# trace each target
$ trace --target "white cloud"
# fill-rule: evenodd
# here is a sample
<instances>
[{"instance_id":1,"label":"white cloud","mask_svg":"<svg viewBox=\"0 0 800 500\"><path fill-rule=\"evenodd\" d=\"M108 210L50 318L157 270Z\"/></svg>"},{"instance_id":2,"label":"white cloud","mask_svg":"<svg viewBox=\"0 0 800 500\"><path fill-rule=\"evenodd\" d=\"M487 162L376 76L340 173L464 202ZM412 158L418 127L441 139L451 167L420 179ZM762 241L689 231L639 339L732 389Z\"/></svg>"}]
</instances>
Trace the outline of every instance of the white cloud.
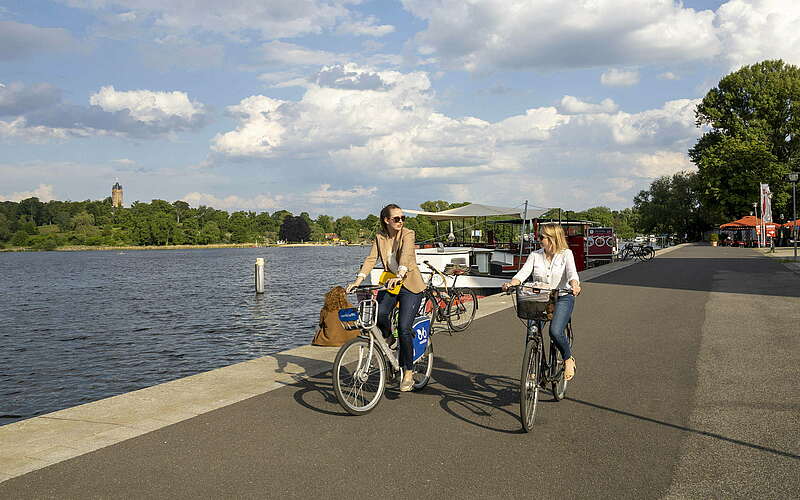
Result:
<instances>
[{"instance_id":1,"label":"white cloud","mask_svg":"<svg viewBox=\"0 0 800 500\"><path fill-rule=\"evenodd\" d=\"M639 73L635 70L624 70L612 68L602 74L600 80L603 85L610 86L631 86L639 83Z\"/></svg>"},{"instance_id":2,"label":"white cloud","mask_svg":"<svg viewBox=\"0 0 800 500\"><path fill-rule=\"evenodd\" d=\"M249 198L231 195L220 198L212 194L195 192L184 194L180 199L196 207L203 205L212 207L216 209L229 210L270 210L278 208L282 208L282 201L284 197L280 195L275 196L261 195Z\"/></svg>"},{"instance_id":3,"label":"white cloud","mask_svg":"<svg viewBox=\"0 0 800 500\"><path fill-rule=\"evenodd\" d=\"M608 98L604 99L598 104L594 104L583 101L573 96L565 95L560 102L560 110L565 113L570 114L612 113L616 111L618 107L612 99Z\"/></svg>"},{"instance_id":4,"label":"white cloud","mask_svg":"<svg viewBox=\"0 0 800 500\"><path fill-rule=\"evenodd\" d=\"M252 96L229 108L229 112L241 120L236 130L216 136L212 142L212 149L223 154L238 156L260 156L267 157L282 154L316 154L363 143L373 137L388 135L397 130L404 130L426 121L431 111L428 103L430 82L424 73L418 72L405 74L391 71L378 72L345 64L337 75L344 75L345 80L321 78L315 83L310 83L301 101L283 101L262 96ZM365 81L370 89L364 90L360 88ZM327 67L320 73L325 73L332 68Z\"/></svg>"},{"instance_id":5,"label":"white cloud","mask_svg":"<svg viewBox=\"0 0 800 500\"><path fill-rule=\"evenodd\" d=\"M35 197L43 202L47 202L56 199L54 193L54 189L53 185L45 184L39 184L37 188L33 190L24 192L17 192L7 195L0 194L0 201L7 201L18 202L28 198Z\"/></svg>"},{"instance_id":6,"label":"white cloud","mask_svg":"<svg viewBox=\"0 0 800 500\"><path fill-rule=\"evenodd\" d=\"M323 184L316 190L305 194L304 196L307 201L315 205L325 205L351 203L355 201L374 197L378 189L377 187L372 187L366 188L362 186L356 186L350 189L342 190L330 190L331 184Z\"/></svg>"},{"instance_id":7,"label":"white cloud","mask_svg":"<svg viewBox=\"0 0 800 500\"><path fill-rule=\"evenodd\" d=\"M162 92L146 90L122 91L116 91L113 86L105 86L90 97L90 104L98 106L108 112L114 112L127 110L134 119L146 123L157 122L171 117L175 117L183 121L190 122L198 115L204 114L204 107L201 103L190 101L187 94L179 91L167 92Z\"/></svg>"},{"instance_id":8,"label":"white cloud","mask_svg":"<svg viewBox=\"0 0 800 500\"><path fill-rule=\"evenodd\" d=\"M276 63L294 65L320 65L334 62L339 57L334 53L317 50L308 49L296 44L278 41L273 41L263 45L260 50L263 60L270 63Z\"/></svg>"},{"instance_id":9,"label":"white cloud","mask_svg":"<svg viewBox=\"0 0 800 500\"><path fill-rule=\"evenodd\" d=\"M61 140L77 136L86 137L91 135L89 131L78 129L70 129L53 127L49 127L41 125L29 125L24 117L18 117L10 121L6 121L0 120L0 139L11 140L19 140L30 143L44 143L53 140Z\"/></svg>"},{"instance_id":10,"label":"white cloud","mask_svg":"<svg viewBox=\"0 0 800 500\"><path fill-rule=\"evenodd\" d=\"M436 54L449 66L480 72L498 69L563 68L648 64L653 62L683 61L709 58L719 53L720 45L713 27L714 14L710 11L698 12L672 0L598 0L575 2L563 2L556 0L483 0L468 2L457 0L403 0L403 4L411 13L427 22L427 28L414 38L418 53L424 56Z\"/></svg>"},{"instance_id":11,"label":"white cloud","mask_svg":"<svg viewBox=\"0 0 800 500\"><path fill-rule=\"evenodd\" d=\"M174 132L200 128L205 122L205 110L202 104L190 100L185 92L160 92L145 90L118 92L111 86L104 87L90 97L88 106L80 106L63 102L60 90L48 84L26 85L13 83L0 88L0 117L11 117L0 121L0 138L30 142L43 142L77 137L104 136L137 137L141 138L167 135Z\"/></svg>"},{"instance_id":12,"label":"white cloud","mask_svg":"<svg viewBox=\"0 0 800 500\"><path fill-rule=\"evenodd\" d=\"M679 80L680 78L679 76L672 72L665 72L658 75L659 80L660 79L667 80Z\"/></svg>"},{"instance_id":13,"label":"white cloud","mask_svg":"<svg viewBox=\"0 0 800 500\"><path fill-rule=\"evenodd\" d=\"M721 55L731 69L737 69L742 65L754 63L766 59L782 59L786 62L797 65L800 61L800 3L794 1L774 0L731 0L721 5L717 11L714 23L725 48Z\"/></svg>"},{"instance_id":14,"label":"white cloud","mask_svg":"<svg viewBox=\"0 0 800 500\"><path fill-rule=\"evenodd\" d=\"M462 195L469 186L480 185L484 202L493 190L509 192L508 196L528 197L530 193L542 193L543 201L575 207L575 203L620 205L626 196L628 200L652 178L688 168L685 152L701 133L694 125L694 110L699 100L682 99L665 102L662 106L635 113L623 112L610 98L594 104L566 95L559 107L534 108L494 123L473 117L451 117L437 111L427 75L376 70L352 65L326 67L311 79L302 98L294 102L253 95L228 109L240 121L236 129L215 137L211 148L225 156L264 158L266 165L282 166L288 160L310 160L325 167L325 175L353 185L399 182L409 189L425 189L443 196L453 196L450 185L459 184ZM367 193L354 190L336 191L325 185L305 196L317 203L336 205L337 198L353 207ZM569 185L568 205L549 192L562 196ZM346 203L346 194L353 194Z\"/></svg>"},{"instance_id":15,"label":"white cloud","mask_svg":"<svg viewBox=\"0 0 800 500\"><path fill-rule=\"evenodd\" d=\"M180 33L207 32L220 34L236 39L258 36L262 39L279 39L311 34L318 34L325 30L331 30L341 23L353 22L355 15L349 8L349 4L358 3L351 0L295 0L288 2L281 0L238 0L234 2L221 2L214 0L174 0L166 2L159 0L63 0L71 6L117 13L123 10L126 22L138 22L152 29Z\"/></svg>"},{"instance_id":16,"label":"white cloud","mask_svg":"<svg viewBox=\"0 0 800 500\"><path fill-rule=\"evenodd\" d=\"M570 121L558 130L557 140L564 145L577 146L582 144L589 147L613 150L622 147L657 147L666 146L685 149L701 134L694 124L694 111L699 100L682 99L667 102L660 108L631 114L620 111L613 114L587 114L573 116Z\"/></svg>"},{"instance_id":17,"label":"white cloud","mask_svg":"<svg viewBox=\"0 0 800 500\"><path fill-rule=\"evenodd\" d=\"M345 22L339 25L337 32L359 36L364 36L381 37L394 32L395 31L395 27L391 25L380 25L378 19L373 16L371 16L365 19L356 21Z\"/></svg>"},{"instance_id":18,"label":"white cloud","mask_svg":"<svg viewBox=\"0 0 800 500\"><path fill-rule=\"evenodd\" d=\"M683 171L692 171L696 170L696 166L691 162L688 156L685 152L675 151L657 151L651 154L642 153L634 156L635 167L629 171L629 174L649 179L654 179L658 177L671 175Z\"/></svg>"}]
</instances>

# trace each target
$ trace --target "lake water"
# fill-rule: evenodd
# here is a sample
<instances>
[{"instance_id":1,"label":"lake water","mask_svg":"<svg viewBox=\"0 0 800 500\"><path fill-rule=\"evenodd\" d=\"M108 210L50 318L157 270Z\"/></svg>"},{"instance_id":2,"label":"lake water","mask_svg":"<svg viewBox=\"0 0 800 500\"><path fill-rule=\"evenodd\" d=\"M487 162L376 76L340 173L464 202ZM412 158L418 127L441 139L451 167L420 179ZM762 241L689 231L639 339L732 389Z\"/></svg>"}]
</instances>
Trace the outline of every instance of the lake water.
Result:
<instances>
[{"instance_id":1,"label":"lake water","mask_svg":"<svg viewBox=\"0 0 800 500\"><path fill-rule=\"evenodd\" d=\"M343 285L353 278L370 247L274 247L270 248L10 253L0 253L0 425L146 387L309 343L312 339L325 292L335 285ZM253 269L256 257L266 258L265 295L255 295Z\"/></svg>"}]
</instances>

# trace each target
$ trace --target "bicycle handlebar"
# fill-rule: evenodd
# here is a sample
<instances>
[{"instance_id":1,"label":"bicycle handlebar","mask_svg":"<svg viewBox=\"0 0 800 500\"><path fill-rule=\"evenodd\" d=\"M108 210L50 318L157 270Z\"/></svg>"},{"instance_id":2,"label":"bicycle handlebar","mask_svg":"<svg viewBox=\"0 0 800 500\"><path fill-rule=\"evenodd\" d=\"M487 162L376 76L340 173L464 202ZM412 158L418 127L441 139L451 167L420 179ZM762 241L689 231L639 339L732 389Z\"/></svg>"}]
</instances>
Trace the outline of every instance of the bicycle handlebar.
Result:
<instances>
[{"instance_id":1,"label":"bicycle handlebar","mask_svg":"<svg viewBox=\"0 0 800 500\"><path fill-rule=\"evenodd\" d=\"M522 284L518 285L513 285L508 287L505 292L507 296L521 288L530 290L536 293L543 292L565 292L569 294L574 294L574 290L567 288L548 288L535 286L528 284Z\"/></svg>"},{"instance_id":2,"label":"bicycle handlebar","mask_svg":"<svg viewBox=\"0 0 800 500\"><path fill-rule=\"evenodd\" d=\"M382 284L377 285L359 285L353 288L351 291L346 293L352 294L356 292L361 290L368 291L382 291L387 290L386 286Z\"/></svg>"}]
</instances>

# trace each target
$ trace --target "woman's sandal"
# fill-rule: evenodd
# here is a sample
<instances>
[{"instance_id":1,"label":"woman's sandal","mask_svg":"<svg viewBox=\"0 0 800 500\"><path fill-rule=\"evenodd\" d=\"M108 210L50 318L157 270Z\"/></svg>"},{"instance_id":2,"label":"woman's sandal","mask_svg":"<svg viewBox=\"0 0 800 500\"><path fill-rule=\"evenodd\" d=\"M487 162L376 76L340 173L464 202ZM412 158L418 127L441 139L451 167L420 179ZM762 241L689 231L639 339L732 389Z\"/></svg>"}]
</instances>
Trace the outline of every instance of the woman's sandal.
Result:
<instances>
[{"instance_id":1,"label":"woman's sandal","mask_svg":"<svg viewBox=\"0 0 800 500\"><path fill-rule=\"evenodd\" d=\"M576 365L574 357L570 357L565 361L564 372L564 380L567 381L571 380L574 376L576 372ZM572 361L571 366L571 371L569 368L569 361Z\"/></svg>"}]
</instances>

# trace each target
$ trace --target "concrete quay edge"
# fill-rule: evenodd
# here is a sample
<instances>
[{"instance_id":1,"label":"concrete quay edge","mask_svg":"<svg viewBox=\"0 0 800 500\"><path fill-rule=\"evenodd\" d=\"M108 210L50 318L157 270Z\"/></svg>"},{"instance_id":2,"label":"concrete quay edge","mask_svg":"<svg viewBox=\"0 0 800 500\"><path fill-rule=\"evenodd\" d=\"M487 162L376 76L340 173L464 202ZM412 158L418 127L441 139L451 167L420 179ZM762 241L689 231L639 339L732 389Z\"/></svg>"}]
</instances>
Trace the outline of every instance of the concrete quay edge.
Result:
<instances>
[{"instance_id":1,"label":"concrete quay edge","mask_svg":"<svg viewBox=\"0 0 800 500\"><path fill-rule=\"evenodd\" d=\"M150 387L65 409L0 427L0 482L103 448L291 384L329 370L339 348L306 345ZM512 296L497 294L480 299L476 320L513 306ZM635 260L613 263L579 272L582 281L587 281L635 264ZM656 255L663 255L688 244L658 250Z\"/></svg>"}]
</instances>

